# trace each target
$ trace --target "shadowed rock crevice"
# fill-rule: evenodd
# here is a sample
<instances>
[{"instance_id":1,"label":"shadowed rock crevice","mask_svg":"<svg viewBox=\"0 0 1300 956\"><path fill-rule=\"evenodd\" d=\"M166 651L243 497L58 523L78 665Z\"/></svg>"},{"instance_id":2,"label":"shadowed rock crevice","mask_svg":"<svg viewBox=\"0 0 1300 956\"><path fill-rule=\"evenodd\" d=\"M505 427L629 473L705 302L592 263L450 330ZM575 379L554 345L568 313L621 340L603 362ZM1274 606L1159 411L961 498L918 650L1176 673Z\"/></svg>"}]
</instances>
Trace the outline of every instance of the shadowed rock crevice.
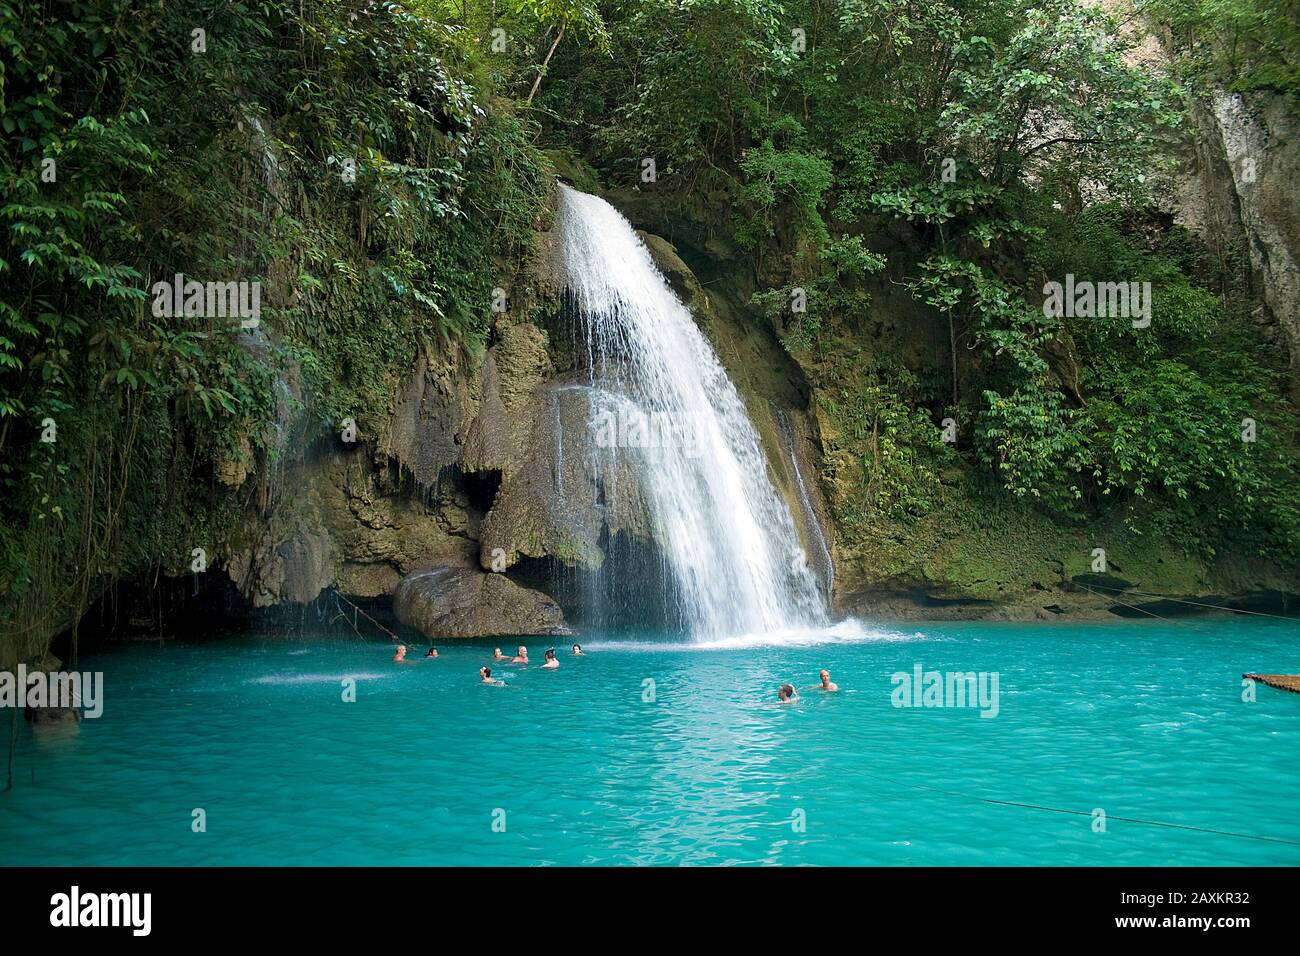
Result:
<instances>
[{"instance_id":1,"label":"shadowed rock crevice","mask_svg":"<svg viewBox=\"0 0 1300 956\"><path fill-rule=\"evenodd\" d=\"M549 593L563 609L566 621L576 632L619 633L684 633L685 626L673 580L657 547L645 539L620 532L602 537L600 543L605 559L599 570L551 559L522 559L510 575L525 585Z\"/></svg>"},{"instance_id":2,"label":"shadowed rock crevice","mask_svg":"<svg viewBox=\"0 0 1300 956\"><path fill-rule=\"evenodd\" d=\"M471 507L482 514L486 514L494 504L501 485L502 477L500 470L494 469L480 472L473 472L460 476L468 503Z\"/></svg>"}]
</instances>

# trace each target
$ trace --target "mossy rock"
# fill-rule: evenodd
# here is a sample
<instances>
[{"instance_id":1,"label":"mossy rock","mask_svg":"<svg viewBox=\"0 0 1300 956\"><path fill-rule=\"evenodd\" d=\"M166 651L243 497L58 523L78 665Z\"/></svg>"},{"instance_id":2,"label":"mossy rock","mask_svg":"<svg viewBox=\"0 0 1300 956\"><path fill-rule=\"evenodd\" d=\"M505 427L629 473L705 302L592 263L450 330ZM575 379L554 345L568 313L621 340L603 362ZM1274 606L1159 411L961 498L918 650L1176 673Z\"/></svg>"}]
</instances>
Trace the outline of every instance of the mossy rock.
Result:
<instances>
[{"instance_id":1,"label":"mossy rock","mask_svg":"<svg viewBox=\"0 0 1300 956\"><path fill-rule=\"evenodd\" d=\"M597 194L601 188L597 173L591 166L569 149L552 149L543 151L543 154L550 163L557 177L583 192Z\"/></svg>"}]
</instances>

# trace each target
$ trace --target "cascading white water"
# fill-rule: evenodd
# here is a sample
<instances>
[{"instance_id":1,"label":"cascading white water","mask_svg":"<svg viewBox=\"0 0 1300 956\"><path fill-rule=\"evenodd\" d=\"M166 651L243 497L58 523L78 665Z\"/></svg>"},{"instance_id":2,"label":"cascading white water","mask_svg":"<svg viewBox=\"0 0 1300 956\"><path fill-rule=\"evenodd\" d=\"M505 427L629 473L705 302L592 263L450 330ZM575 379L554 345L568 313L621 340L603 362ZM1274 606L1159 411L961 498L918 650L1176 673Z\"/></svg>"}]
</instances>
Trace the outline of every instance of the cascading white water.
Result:
<instances>
[{"instance_id":1,"label":"cascading white water","mask_svg":"<svg viewBox=\"0 0 1300 956\"><path fill-rule=\"evenodd\" d=\"M801 552L791 514L769 480L765 457L741 399L689 311L673 293L629 222L603 199L560 186L558 267L585 329L593 395L591 425L618 439L597 443L625 456L643 489L657 539L678 588L681 614L691 635L698 640L786 631L824 625L825 619L817 584Z\"/></svg>"}]
</instances>

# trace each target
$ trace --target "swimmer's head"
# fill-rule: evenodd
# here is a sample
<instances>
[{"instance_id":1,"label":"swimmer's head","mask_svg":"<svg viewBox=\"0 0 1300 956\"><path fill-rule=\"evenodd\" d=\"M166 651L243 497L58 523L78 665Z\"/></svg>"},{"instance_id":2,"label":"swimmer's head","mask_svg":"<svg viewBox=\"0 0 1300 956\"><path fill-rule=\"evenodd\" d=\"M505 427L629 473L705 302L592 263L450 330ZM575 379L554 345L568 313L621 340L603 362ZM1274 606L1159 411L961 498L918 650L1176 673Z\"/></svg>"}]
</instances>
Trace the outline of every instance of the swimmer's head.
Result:
<instances>
[{"instance_id":1,"label":"swimmer's head","mask_svg":"<svg viewBox=\"0 0 1300 956\"><path fill-rule=\"evenodd\" d=\"M400 658L405 656L407 650L406 645L402 644L398 644L396 648L396 656Z\"/></svg>"},{"instance_id":2,"label":"swimmer's head","mask_svg":"<svg viewBox=\"0 0 1300 956\"><path fill-rule=\"evenodd\" d=\"M486 666L482 666L479 671L481 678L485 679L489 679L491 676L491 669Z\"/></svg>"},{"instance_id":3,"label":"swimmer's head","mask_svg":"<svg viewBox=\"0 0 1300 956\"><path fill-rule=\"evenodd\" d=\"M499 647L494 649L494 658L500 659L499 658L503 657L503 653Z\"/></svg>"},{"instance_id":4,"label":"swimmer's head","mask_svg":"<svg viewBox=\"0 0 1300 956\"><path fill-rule=\"evenodd\" d=\"M789 684L782 684L779 689L778 694L780 701L786 701L792 699L795 695L795 690L793 686Z\"/></svg>"},{"instance_id":5,"label":"swimmer's head","mask_svg":"<svg viewBox=\"0 0 1300 956\"><path fill-rule=\"evenodd\" d=\"M830 675L828 670L822 669L819 674L820 679L823 684L829 683Z\"/></svg>"},{"instance_id":6,"label":"swimmer's head","mask_svg":"<svg viewBox=\"0 0 1300 956\"><path fill-rule=\"evenodd\" d=\"M436 647L430 647L429 651L427 652L426 657L438 657L438 652Z\"/></svg>"},{"instance_id":7,"label":"swimmer's head","mask_svg":"<svg viewBox=\"0 0 1300 956\"><path fill-rule=\"evenodd\" d=\"M546 660L550 660L555 658L555 653L553 648L551 648L546 651L544 656Z\"/></svg>"},{"instance_id":8,"label":"swimmer's head","mask_svg":"<svg viewBox=\"0 0 1300 956\"><path fill-rule=\"evenodd\" d=\"M582 651L580 644L576 643L572 645L572 652L579 655Z\"/></svg>"},{"instance_id":9,"label":"swimmer's head","mask_svg":"<svg viewBox=\"0 0 1300 956\"><path fill-rule=\"evenodd\" d=\"M523 657L527 657L527 648L523 646L520 646L517 651L518 656Z\"/></svg>"}]
</instances>

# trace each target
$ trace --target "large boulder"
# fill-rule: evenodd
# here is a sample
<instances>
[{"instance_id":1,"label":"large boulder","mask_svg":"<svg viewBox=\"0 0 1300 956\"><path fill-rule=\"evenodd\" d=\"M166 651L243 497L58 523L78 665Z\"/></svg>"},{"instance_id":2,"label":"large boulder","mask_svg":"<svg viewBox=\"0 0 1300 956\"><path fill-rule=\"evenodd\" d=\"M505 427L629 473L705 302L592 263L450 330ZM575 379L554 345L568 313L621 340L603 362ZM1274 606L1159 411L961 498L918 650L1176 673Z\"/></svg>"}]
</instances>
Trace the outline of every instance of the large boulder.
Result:
<instances>
[{"instance_id":1,"label":"large boulder","mask_svg":"<svg viewBox=\"0 0 1300 956\"><path fill-rule=\"evenodd\" d=\"M449 566L419 571L405 577L397 586L393 599L394 611L401 622L432 638L567 634L561 609L548 595L519 585L502 574Z\"/></svg>"}]
</instances>

